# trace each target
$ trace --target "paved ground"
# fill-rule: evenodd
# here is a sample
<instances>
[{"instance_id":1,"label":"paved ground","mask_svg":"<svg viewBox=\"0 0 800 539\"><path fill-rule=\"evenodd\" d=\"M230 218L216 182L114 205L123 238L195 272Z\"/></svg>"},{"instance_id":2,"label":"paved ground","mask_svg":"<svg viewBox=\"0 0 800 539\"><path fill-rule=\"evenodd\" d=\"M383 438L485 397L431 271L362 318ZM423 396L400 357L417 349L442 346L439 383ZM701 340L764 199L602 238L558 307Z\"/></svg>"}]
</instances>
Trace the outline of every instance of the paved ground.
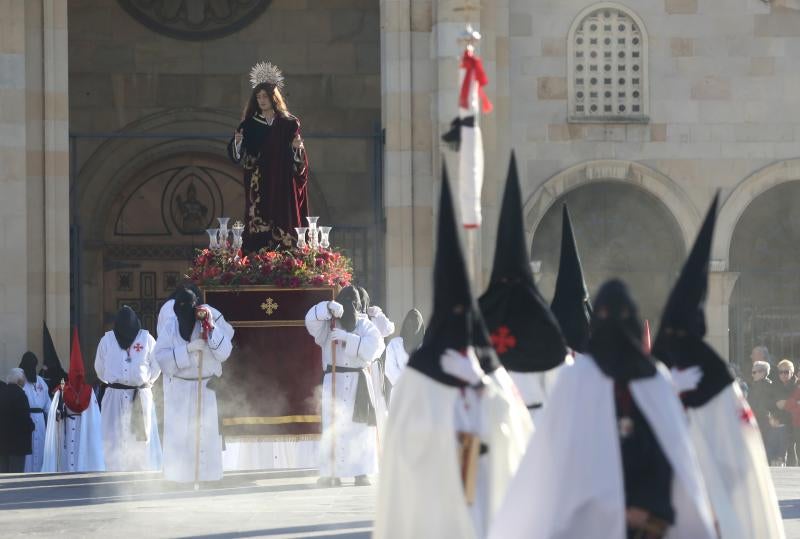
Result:
<instances>
[{"instance_id":1,"label":"paved ground","mask_svg":"<svg viewBox=\"0 0 800 539\"><path fill-rule=\"evenodd\" d=\"M196 493L191 487L175 487L162 481L159 474L48 474L4 476L0 481L0 537L101 537L113 539L131 537L152 538L163 537L180 538L197 537L210 539L264 537L368 538L371 530L374 507L374 487L355 487L348 485L333 489L316 489L314 471L229 473L221 483L204 486ZM800 539L800 468L774 469L774 475L789 538Z\"/></svg>"}]
</instances>

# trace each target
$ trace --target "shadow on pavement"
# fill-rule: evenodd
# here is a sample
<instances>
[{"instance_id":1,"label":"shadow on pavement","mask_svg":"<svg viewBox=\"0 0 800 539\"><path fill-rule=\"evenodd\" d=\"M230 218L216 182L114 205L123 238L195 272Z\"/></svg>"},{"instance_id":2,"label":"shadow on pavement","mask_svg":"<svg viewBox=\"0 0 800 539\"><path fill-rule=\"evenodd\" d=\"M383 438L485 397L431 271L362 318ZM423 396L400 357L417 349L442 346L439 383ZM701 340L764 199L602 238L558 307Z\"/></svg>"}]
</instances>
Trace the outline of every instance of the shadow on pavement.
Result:
<instances>
[{"instance_id":1,"label":"shadow on pavement","mask_svg":"<svg viewBox=\"0 0 800 539\"><path fill-rule=\"evenodd\" d=\"M793 519L800 519L800 499L790 499L786 500L781 500L779 504L782 516L784 520Z\"/></svg>"},{"instance_id":2,"label":"shadow on pavement","mask_svg":"<svg viewBox=\"0 0 800 539\"><path fill-rule=\"evenodd\" d=\"M181 484L164 481L160 473L120 474L65 474L48 479L38 476L29 476L28 480L0 480L0 510L55 508L134 501L163 500L262 493L301 491L316 488L314 483L275 484L265 485L258 483L263 481L288 478L299 479L317 475L312 471L275 471L227 474L220 482L202 483L199 491L194 491L192 483Z\"/></svg>"},{"instance_id":3,"label":"shadow on pavement","mask_svg":"<svg viewBox=\"0 0 800 539\"><path fill-rule=\"evenodd\" d=\"M263 529L238 532L229 532L214 534L185 536L177 539L189 539L189 537L197 539L235 539L255 537L266 537L280 535L289 535L328 531L344 530L350 533L321 535L315 535L316 538L356 538L369 537L373 523L372 521L357 521L351 522L338 523ZM367 531L362 529L367 527Z\"/></svg>"}]
</instances>

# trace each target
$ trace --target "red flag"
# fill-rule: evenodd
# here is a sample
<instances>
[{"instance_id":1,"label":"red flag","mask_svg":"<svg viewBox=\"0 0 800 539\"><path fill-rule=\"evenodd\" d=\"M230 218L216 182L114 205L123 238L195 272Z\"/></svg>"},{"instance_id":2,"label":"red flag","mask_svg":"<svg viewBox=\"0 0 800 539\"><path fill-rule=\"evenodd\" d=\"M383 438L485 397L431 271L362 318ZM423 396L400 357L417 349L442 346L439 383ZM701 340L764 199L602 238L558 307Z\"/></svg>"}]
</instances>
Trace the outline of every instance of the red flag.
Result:
<instances>
[{"instance_id":1,"label":"red flag","mask_svg":"<svg viewBox=\"0 0 800 539\"><path fill-rule=\"evenodd\" d=\"M645 319L642 341L642 347L643 351L646 355L650 355L652 349L651 334L650 329L649 320Z\"/></svg>"},{"instance_id":2,"label":"red flag","mask_svg":"<svg viewBox=\"0 0 800 539\"><path fill-rule=\"evenodd\" d=\"M63 395L66 406L73 412L80 413L87 409L90 403L92 390L91 386L86 383L84 365L79 340L77 328L73 326L73 332L70 359L68 381L63 389Z\"/></svg>"}]
</instances>

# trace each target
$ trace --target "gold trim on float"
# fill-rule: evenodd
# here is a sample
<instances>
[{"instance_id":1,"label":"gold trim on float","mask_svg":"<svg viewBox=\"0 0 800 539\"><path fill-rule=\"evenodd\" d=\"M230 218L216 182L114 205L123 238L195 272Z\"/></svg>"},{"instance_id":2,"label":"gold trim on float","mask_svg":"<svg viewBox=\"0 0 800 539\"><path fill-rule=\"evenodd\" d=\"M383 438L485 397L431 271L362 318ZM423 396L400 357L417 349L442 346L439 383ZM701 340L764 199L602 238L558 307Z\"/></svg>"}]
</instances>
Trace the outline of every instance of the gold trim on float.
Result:
<instances>
[{"instance_id":1,"label":"gold trim on float","mask_svg":"<svg viewBox=\"0 0 800 539\"><path fill-rule=\"evenodd\" d=\"M252 417L243 417L223 418L223 426L252 425L277 425L293 423L321 423L321 415L292 415L290 416Z\"/></svg>"},{"instance_id":2,"label":"gold trim on float","mask_svg":"<svg viewBox=\"0 0 800 539\"><path fill-rule=\"evenodd\" d=\"M228 321L229 324L234 327L301 327L305 326L305 320L266 320L264 321Z\"/></svg>"},{"instance_id":3,"label":"gold trim on float","mask_svg":"<svg viewBox=\"0 0 800 539\"><path fill-rule=\"evenodd\" d=\"M226 443L231 442L287 442L310 441L320 441L322 435L318 434L303 434L301 435L237 435L235 436L225 435Z\"/></svg>"}]
</instances>

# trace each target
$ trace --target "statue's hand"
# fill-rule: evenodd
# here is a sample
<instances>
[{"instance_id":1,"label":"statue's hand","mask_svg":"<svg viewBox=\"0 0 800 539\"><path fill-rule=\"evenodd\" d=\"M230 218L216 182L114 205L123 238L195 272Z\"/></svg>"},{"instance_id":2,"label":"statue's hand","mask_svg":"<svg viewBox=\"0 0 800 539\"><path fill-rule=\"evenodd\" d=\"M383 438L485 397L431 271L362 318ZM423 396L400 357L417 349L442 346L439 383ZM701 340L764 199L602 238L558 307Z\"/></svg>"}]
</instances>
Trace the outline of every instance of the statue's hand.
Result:
<instances>
[{"instance_id":1,"label":"statue's hand","mask_svg":"<svg viewBox=\"0 0 800 539\"><path fill-rule=\"evenodd\" d=\"M292 143L292 147L295 149L299 149L304 147L303 141L299 134L297 134L293 140Z\"/></svg>"}]
</instances>

